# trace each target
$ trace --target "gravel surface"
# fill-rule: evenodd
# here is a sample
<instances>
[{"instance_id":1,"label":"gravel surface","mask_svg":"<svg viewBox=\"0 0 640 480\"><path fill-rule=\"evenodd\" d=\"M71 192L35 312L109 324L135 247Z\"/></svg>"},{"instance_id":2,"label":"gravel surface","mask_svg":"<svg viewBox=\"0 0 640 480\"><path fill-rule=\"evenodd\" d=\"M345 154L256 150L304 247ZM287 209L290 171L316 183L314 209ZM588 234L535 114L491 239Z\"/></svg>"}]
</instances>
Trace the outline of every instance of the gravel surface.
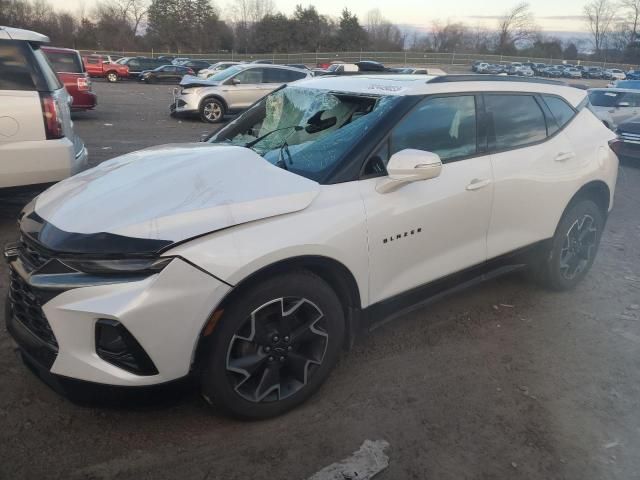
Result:
<instances>
[{"instance_id":1,"label":"gravel surface","mask_svg":"<svg viewBox=\"0 0 640 480\"><path fill-rule=\"evenodd\" d=\"M407 479L517 478L556 479L632 479L640 473L640 306L640 169L628 165L621 168L615 202L595 265L585 280L574 292L553 294L533 286L519 273L482 284L391 322L359 341L351 352L345 353L326 385L304 406L280 418L261 422L238 422L224 417L203 402L195 389L185 388L143 402L120 405L77 405L56 394L27 370L14 353L14 345L4 330L0 328L0 479L62 478L67 479L301 479L354 453L367 439L389 441L389 467L376 477L382 480ZM76 115L76 128L89 147L93 164L129 151L161 143L194 141L212 129L199 121L170 119L168 111L172 86L94 83L100 103L96 111ZM26 196L0 199L0 245L17 237L15 218ZM7 269L3 263L0 267L0 293L3 299L7 286Z\"/></svg>"}]
</instances>

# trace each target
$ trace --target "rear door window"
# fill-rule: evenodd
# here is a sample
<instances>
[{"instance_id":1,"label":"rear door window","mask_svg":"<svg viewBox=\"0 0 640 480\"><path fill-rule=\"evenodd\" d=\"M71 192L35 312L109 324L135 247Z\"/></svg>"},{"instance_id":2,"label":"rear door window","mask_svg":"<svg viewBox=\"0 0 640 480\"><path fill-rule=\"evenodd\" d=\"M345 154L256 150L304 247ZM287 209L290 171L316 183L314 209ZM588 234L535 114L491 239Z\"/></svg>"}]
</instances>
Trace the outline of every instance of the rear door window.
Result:
<instances>
[{"instance_id":1,"label":"rear door window","mask_svg":"<svg viewBox=\"0 0 640 480\"><path fill-rule=\"evenodd\" d=\"M265 69L261 68L251 68L243 71L233 78L239 80L243 84L258 84L263 83L264 73Z\"/></svg>"},{"instance_id":2,"label":"rear door window","mask_svg":"<svg viewBox=\"0 0 640 480\"><path fill-rule=\"evenodd\" d=\"M0 90L34 90L36 89L32 74L32 70L27 59L28 51L22 42L0 40Z\"/></svg>"},{"instance_id":3,"label":"rear door window","mask_svg":"<svg viewBox=\"0 0 640 480\"><path fill-rule=\"evenodd\" d=\"M493 150L505 150L525 146L545 139L547 135L546 121L542 110L533 95L485 95L485 109L493 127L489 129L489 141Z\"/></svg>"},{"instance_id":4,"label":"rear door window","mask_svg":"<svg viewBox=\"0 0 640 480\"><path fill-rule=\"evenodd\" d=\"M76 53L70 52L66 53L47 51L46 55L53 67L54 71L62 73L83 73L84 71L79 57Z\"/></svg>"}]
</instances>

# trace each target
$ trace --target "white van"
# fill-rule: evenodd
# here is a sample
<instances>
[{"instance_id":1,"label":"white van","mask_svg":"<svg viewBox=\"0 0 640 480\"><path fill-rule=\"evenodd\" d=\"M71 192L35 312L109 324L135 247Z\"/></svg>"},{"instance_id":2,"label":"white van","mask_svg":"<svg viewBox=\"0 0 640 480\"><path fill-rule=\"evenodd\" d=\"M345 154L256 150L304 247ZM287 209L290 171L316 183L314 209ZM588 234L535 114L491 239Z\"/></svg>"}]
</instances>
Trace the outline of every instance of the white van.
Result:
<instances>
[{"instance_id":1,"label":"white van","mask_svg":"<svg viewBox=\"0 0 640 480\"><path fill-rule=\"evenodd\" d=\"M53 71L40 45L49 42L49 38L36 32L0 26L0 188L52 183L70 176L86 168L88 156L83 141L74 134L69 107L72 99Z\"/></svg>"}]
</instances>

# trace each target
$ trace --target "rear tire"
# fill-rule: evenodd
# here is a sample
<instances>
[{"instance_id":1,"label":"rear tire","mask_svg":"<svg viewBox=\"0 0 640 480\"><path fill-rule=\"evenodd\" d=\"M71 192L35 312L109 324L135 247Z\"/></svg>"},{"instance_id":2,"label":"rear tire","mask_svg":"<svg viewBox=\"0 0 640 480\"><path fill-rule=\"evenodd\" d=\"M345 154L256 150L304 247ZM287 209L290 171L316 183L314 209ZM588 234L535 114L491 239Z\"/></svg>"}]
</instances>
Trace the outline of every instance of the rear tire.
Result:
<instances>
[{"instance_id":1,"label":"rear tire","mask_svg":"<svg viewBox=\"0 0 640 480\"><path fill-rule=\"evenodd\" d=\"M226 305L223 314L206 345L205 361L201 381L203 396L208 401L237 417L249 419L263 419L279 415L298 406L310 397L324 382L335 364L344 343L345 323L343 308L335 292L322 279L307 271L302 270L275 277L248 287Z\"/></svg>"},{"instance_id":2,"label":"rear tire","mask_svg":"<svg viewBox=\"0 0 640 480\"><path fill-rule=\"evenodd\" d=\"M118 81L118 77L117 73L113 72L109 72L106 75L107 82L114 83Z\"/></svg>"},{"instance_id":3,"label":"rear tire","mask_svg":"<svg viewBox=\"0 0 640 480\"><path fill-rule=\"evenodd\" d=\"M581 199L576 201L567 209L559 223L549 248L544 251L532 266L534 277L541 285L551 289L560 291L574 288L586 275L590 269L594 261L603 231L605 220L605 215L599 207L593 201L586 199Z\"/></svg>"},{"instance_id":4,"label":"rear tire","mask_svg":"<svg viewBox=\"0 0 640 480\"><path fill-rule=\"evenodd\" d=\"M213 98L208 98L203 101L200 107L200 114L201 118L204 122L211 123L218 123L222 121L224 117L225 113L225 108L223 104L220 100Z\"/></svg>"}]
</instances>

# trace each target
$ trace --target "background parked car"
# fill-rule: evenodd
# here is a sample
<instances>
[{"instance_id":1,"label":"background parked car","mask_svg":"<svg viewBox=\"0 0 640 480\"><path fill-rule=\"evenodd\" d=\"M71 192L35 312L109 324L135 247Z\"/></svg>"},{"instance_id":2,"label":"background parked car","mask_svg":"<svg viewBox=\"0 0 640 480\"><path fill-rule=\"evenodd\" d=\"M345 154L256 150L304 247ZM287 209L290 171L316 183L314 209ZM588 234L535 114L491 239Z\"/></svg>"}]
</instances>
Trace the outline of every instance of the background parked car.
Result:
<instances>
[{"instance_id":1,"label":"background parked car","mask_svg":"<svg viewBox=\"0 0 640 480\"><path fill-rule=\"evenodd\" d=\"M232 66L241 64L241 62L218 62L212 65L207 68L198 71L197 76L200 78L206 79L219 72L228 68Z\"/></svg>"},{"instance_id":2,"label":"background parked car","mask_svg":"<svg viewBox=\"0 0 640 480\"><path fill-rule=\"evenodd\" d=\"M177 58L172 58L174 59L170 62L174 65L180 65L185 62L189 61L190 59L186 57L175 57Z\"/></svg>"},{"instance_id":3,"label":"background parked car","mask_svg":"<svg viewBox=\"0 0 640 480\"><path fill-rule=\"evenodd\" d=\"M298 68L304 70L312 70L304 64L286 64L285 66L291 67L294 68Z\"/></svg>"},{"instance_id":4,"label":"background parked car","mask_svg":"<svg viewBox=\"0 0 640 480\"><path fill-rule=\"evenodd\" d=\"M257 64L245 64L234 66L220 72L206 80L201 80L196 77L185 79L182 83L180 92L174 91L174 101L170 107L171 115L188 115L199 114L202 120L209 123L216 123L221 121L226 113L244 110L261 98L282 85L306 78L312 78L311 72L284 66Z\"/></svg>"},{"instance_id":5,"label":"background parked car","mask_svg":"<svg viewBox=\"0 0 640 480\"><path fill-rule=\"evenodd\" d=\"M603 69L600 67L596 66L592 66L590 67L586 67L584 71L583 72L583 78L596 79L602 79L603 77Z\"/></svg>"},{"instance_id":6,"label":"background parked car","mask_svg":"<svg viewBox=\"0 0 640 480\"><path fill-rule=\"evenodd\" d=\"M640 70L628 70L630 71L626 72L626 79L629 80L640 80Z\"/></svg>"},{"instance_id":7,"label":"background parked car","mask_svg":"<svg viewBox=\"0 0 640 480\"><path fill-rule=\"evenodd\" d=\"M149 70L153 70L161 66L165 65L170 64L165 61L155 58L143 57L132 57L123 61L121 64L128 67L128 78L133 78L138 79L140 75L143 71Z\"/></svg>"},{"instance_id":8,"label":"background parked car","mask_svg":"<svg viewBox=\"0 0 640 480\"><path fill-rule=\"evenodd\" d=\"M531 77L534 75L534 71L528 66L524 65L517 69L516 75L519 76Z\"/></svg>"},{"instance_id":9,"label":"background parked car","mask_svg":"<svg viewBox=\"0 0 640 480\"><path fill-rule=\"evenodd\" d=\"M615 130L618 124L640 114L640 91L629 90L625 89L601 88L595 88L588 91L591 109L603 122L608 127Z\"/></svg>"},{"instance_id":10,"label":"background parked car","mask_svg":"<svg viewBox=\"0 0 640 480\"><path fill-rule=\"evenodd\" d=\"M83 63L86 70L90 77L105 78L112 83L124 78L128 78L129 74L130 74L128 66L124 64L117 63L117 59L107 55L87 55L82 57Z\"/></svg>"},{"instance_id":11,"label":"background parked car","mask_svg":"<svg viewBox=\"0 0 640 480\"><path fill-rule=\"evenodd\" d=\"M69 106L70 96L53 71L41 47L45 43L49 43L49 38L36 32L0 26L0 118L4 119L0 126L0 188L13 187L56 182L87 168L87 152L83 142L74 132Z\"/></svg>"},{"instance_id":12,"label":"background parked car","mask_svg":"<svg viewBox=\"0 0 640 480\"><path fill-rule=\"evenodd\" d=\"M625 80L626 76L625 72L619 69L610 69L606 71L611 73L610 74L610 78L617 80Z\"/></svg>"},{"instance_id":13,"label":"background parked car","mask_svg":"<svg viewBox=\"0 0 640 480\"><path fill-rule=\"evenodd\" d=\"M54 47L44 46L40 48L46 55L55 72L73 99L71 110L76 111L94 109L97 103L97 97L92 91L92 86L89 76L85 70L80 54L77 50Z\"/></svg>"},{"instance_id":14,"label":"background parked car","mask_svg":"<svg viewBox=\"0 0 640 480\"><path fill-rule=\"evenodd\" d=\"M542 71L542 75L545 77L554 78L558 78L562 77L563 73L563 69L559 67L555 66L551 66L546 68Z\"/></svg>"},{"instance_id":15,"label":"background parked car","mask_svg":"<svg viewBox=\"0 0 640 480\"><path fill-rule=\"evenodd\" d=\"M567 78L582 78L582 71L574 67L568 67L570 68L566 68L563 72L563 76Z\"/></svg>"},{"instance_id":16,"label":"background parked car","mask_svg":"<svg viewBox=\"0 0 640 480\"><path fill-rule=\"evenodd\" d=\"M166 83L179 83L185 75L194 75L195 73L191 68L181 65L164 65L153 70L141 72L140 81L143 81L147 83L157 83L161 82Z\"/></svg>"},{"instance_id":17,"label":"background parked car","mask_svg":"<svg viewBox=\"0 0 640 480\"><path fill-rule=\"evenodd\" d=\"M627 89L636 90L640 90L640 80L618 80L611 83L607 87L614 88Z\"/></svg>"},{"instance_id":18,"label":"background parked car","mask_svg":"<svg viewBox=\"0 0 640 480\"><path fill-rule=\"evenodd\" d=\"M190 68L194 72L197 74L201 70L211 67L211 63L206 61L200 60L190 60L180 64L180 66Z\"/></svg>"},{"instance_id":19,"label":"background parked car","mask_svg":"<svg viewBox=\"0 0 640 480\"><path fill-rule=\"evenodd\" d=\"M640 160L640 117L633 117L619 124L616 132L618 136L618 141L612 143L612 148L617 155L624 159L632 159L636 161Z\"/></svg>"},{"instance_id":20,"label":"background parked car","mask_svg":"<svg viewBox=\"0 0 640 480\"><path fill-rule=\"evenodd\" d=\"M516 75L522 67L522 63L518 62L511 62L506 68L507 74L510 75Z\"/></svg>"},{"instance_id":21,"label":"background parked car","mask_svg":"<svg viewBox=\"0 0 640 480\"><path fill-rule=\"evenodd\" d=\"M473 72L478 72L478 66L486 62L479 60L477 60L472 63L471 68Z\"/></svg>"}]
</instances>

